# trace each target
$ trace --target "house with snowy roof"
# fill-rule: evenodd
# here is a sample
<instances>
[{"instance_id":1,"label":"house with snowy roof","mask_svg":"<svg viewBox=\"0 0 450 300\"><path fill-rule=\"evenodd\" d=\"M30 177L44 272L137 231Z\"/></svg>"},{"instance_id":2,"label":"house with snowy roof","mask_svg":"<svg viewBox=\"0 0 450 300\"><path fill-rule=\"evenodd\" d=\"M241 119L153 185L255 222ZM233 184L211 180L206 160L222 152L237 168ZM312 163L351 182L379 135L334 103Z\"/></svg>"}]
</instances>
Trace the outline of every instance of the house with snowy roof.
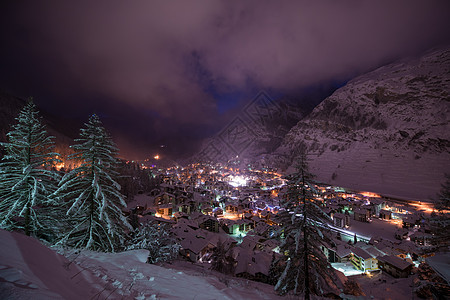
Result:
<instances>
[{"instance_id":1,"label":"house with snowy roof","mask_svg":"<svg viewBox=\"0 0 450 300\"><path fill-rule=\"evenodd\" d=\"M352 251L351 247L347 244L339 244L336 246L335 253L335 262L345 262L350 260L351 255Z\"/></svg>"},{"instance_id":2,"label":"house with snowy roof","mask_svg":"<svg viewBox=\"0 0 450 300\"><path fill-rule=\"evenodd\" d=\"M356 208L353 210L354 214L354 219L361 222L369 222L370 216L370 211L364 208Z\"/></svg>"},{"instance_id":3,"label":"house with snowy roof","mask_svg":"<svg viewBox=\"0 0 450 300\"><path fill-rule=\"evenodd\" d=\"M382 256L378 257L379 265L380 269L396 278L405 278L409 276L413 267L413 264L405 260L393 255L384 255L386 256Z\"/></svg>"},{"instance_id":4,"label":"house with snowy roof","mask_svg":"<svg viewBox=\"0 0 450 300\"><path fill-rule=\"evenodd\" d=\"M234 250L236 265L234 272L235 277L241 277L256 281L264 282L268 282L269 278L269 274L272 258L274 254L270 253L257 251L253 251L239 247L235 247Z\"/></svg>"},{"instance_id":5,"label":"house with snowy roof","mask_svg":"<svg viewBox=\"0 0 450 300\"><path fill-rule=\"evenodd\" d=\"M197 223L198 222L200 228L204 229L209 231L218 233L219 231L220 226L219 225L219 221L214 217L206 215L204 215L196 219Z\"/></svg>"},{"instance_id":6,"label":"house with snowy roof","mask_svg":"<svg viewBox=\"0 0 450 300\"><path fill-rule=\"evenodd\" d=\"M180 254L183 255L191 261L196 262L200 261L207 253L211 253L215 246L210 240L205 237L197 235L192 235L180 241L181 248L180 250Z\"/></svg>"},{"instance_id":7,"label":"house with snowy roof","mask_svg":"<svg viewBox=\"0 0 450 300\"><path fill-rule=\"evenodd\" d=\"M225 232L228 234L233 235L238 233L239 229L239 224L236 220L226 219L221 219L219 222L220 225L224 231Z\"/></svg>"},{"instance_id":8,"label":"house with snowy roof","mask_svg":"<svg viewBox=\"0 0 450 300\"><path fill-rule=\"evenodd\" d=\"M157 210L157 214L158 214L163 217L170 218L172 215L173 209L173 205L171 204L160 204L162 205L158 205Z\"/></svg>"},{"instance_id":9,"label":"house with snowy roof","mask_svg":"<svg viewBox=\"0 0 450 300\"><path fill-rule=\"evenodd\" d=\"M350 217L348 214L336 213L334 213L332 218L333 220L334 226L341 228L347 228L350 224Z\"/></svg>"},{"instance_id":10,"label":"house with snowy roof","mask_svg":"<svg viewBox=\"0 0 450 300\"><path fill-rule=\"evenodd\" d=\"M173 231L177 237L182 248L179 253L184 256L192 262L207 261L210 257L214 249L220 240L226 249L230 249L236 245L236 241L224 234L210 232L202 229L194 230L186 224L178 224L174 227Z\"/></svg>"},{"instance_id":11,"label":"house with snowy roof","mask_svg":"<svg viewBox=\"0 0 450 300\"><path fill-rule=\"evenodd\" d=\"M154 197L154 205L156 206L166 204L170 204L174 203L175 197L176 196L170 193L164 192Z\"/></svg>"}]
</instances>

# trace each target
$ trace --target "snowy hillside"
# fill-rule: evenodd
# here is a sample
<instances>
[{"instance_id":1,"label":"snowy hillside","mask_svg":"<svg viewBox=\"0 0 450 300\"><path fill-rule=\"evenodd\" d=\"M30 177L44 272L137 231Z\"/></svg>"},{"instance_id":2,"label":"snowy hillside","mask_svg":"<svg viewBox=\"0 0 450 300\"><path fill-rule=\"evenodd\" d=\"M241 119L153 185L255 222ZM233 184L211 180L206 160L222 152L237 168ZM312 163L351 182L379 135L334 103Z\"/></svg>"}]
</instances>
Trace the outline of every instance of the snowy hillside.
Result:
<instances>
[{"instance_id":1,"label":"snowy hillside","mask_svg":"<svg viewBox=\"0 0 450 300\"><path fill-rule=\"evenodd\" d=\"M352 188L417 199L427 199L436 195L444 178L444 173L450 171L450 47L429 52L419 59L412 59L388 65L353 80L318 105L308 117L300 121L287 135L281 146L277 149L272 157L272 162L284 167L292 164L293 153L301 142L306 142L311 158L311 168L321 181Z\"/></svg>"},{"instance_id":2,"label":"snowy hillside","mask_svg":"<svg viewBox=\"0 0 450 300\"><path fill-rule=\"evenodd\" d=\"M179 262L171 268L165 268L145 263L148 254L148 250L134 250L116 254L108 253L99 253L87 251L66 253L70 260L43 245L39 241L21 234L0 230L0 299L32 299L36 300L45 299L64 299L68 300L89 299L283 299L274 293L273 286L232 277L217 273L217 277L207 270L201 272L195 271L195 267L189 264L185 266Z\"/></svg>"}]
</instances>

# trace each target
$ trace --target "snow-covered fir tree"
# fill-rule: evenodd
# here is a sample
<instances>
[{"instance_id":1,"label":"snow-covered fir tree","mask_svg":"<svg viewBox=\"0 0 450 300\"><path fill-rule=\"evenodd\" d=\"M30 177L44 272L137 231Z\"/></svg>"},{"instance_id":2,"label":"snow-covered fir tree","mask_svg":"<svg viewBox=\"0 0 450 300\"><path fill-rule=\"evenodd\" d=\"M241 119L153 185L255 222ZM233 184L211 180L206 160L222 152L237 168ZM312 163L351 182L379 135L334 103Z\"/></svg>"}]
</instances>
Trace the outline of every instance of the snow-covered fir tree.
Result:
<instances>
[{"instance_id":1,"label":"snow-covered fir tree","mask_svg":"<svg viewBox=\"0 0 450 300\"><path fill-rule=\"evenodd\" d=\"M444 175L446 179L445 182L441 185L441 189L437 196L437 200L436 207L439 211L449 210L450 208L450 173Z\"/></svg>"},{"instance_id":2,"label":"snow-covered fir tree","mask_svg":"<svg viewBox=\"0 0 450 300\"><path fill-rule=\"evenodd\" d=\"M292 293L296 295L302 295L305 299L309 299L311 294L320 295L327 291L327 287L333 287L333 282L335 278L335 274L320 248L325 238L324 233L326 229L329 218L320 208L315 202L314 196L317 192L314 187L313 180L313 176L308 170L308 166L305 154L301 154L297 163L296 172L288 177L288 192L285 199L280 203L284 210L278 213L277 217L280 224L281 222L282 242L280 247L281 253L285 253L285 267L275 286L275 290L280 294Z\"/></svg>"},{"instance_id":3,"label":"snow-covered fir tree","mask_svg":"<svg viewBox=\"0 0 450 300\"><path fill-rule=\"evenodd\" d=\"M114 252L122 247L128 232L132 229L122 212L122 208L126 207L124 197L120 191L120 185L115 181L118 174L115 169L118 163L117 155L118 150L111 138L107 133L98 116L92 115L80 132L80 138L75 140L76 144L70 147L76 151L69 158L77 161L80 165L63 177L54 196L63 203L66 201L68 220L63 238L58 242L76 248L83 248L98 251Z\"/></svg>"},{"instance_id":4,"label":"snow-covered fir tree","mask_svg":"<svg viewBox=\"0 0 450 300\"><path fill-rule=\"evenodd\" d=\"M47 215L40 214L39 209L49 204L48 196L55 191L59 176L56 172L52 170L52 166L57 160L57 153L52 152L54 146L53 137L48 135L40 119L38 111L31 98L16 118L17 122L7 136L7 142L1 144L7 152L0 163L0 227L7 229L23 229L26 235L38 234L36 232L49 230L45 227Z\"/></svg>"},{"instance_id":5,"label":"snow-covered fir tree","mask_svg":"<svg viewBox=\"0 0 450 300\"><path fill-rule=\"evenodd\" d=\"M437 195L435 207L437 208L437 212L433 211L433 212L428 220L428 222L432 234L431 243L439 249L439 248L445 251L447 250L450 244L450 213L448 212L450 208L450 174L445 174L446 178L445 183L441 185L441 189ZM429 250L433 250L434 252L434 247Z\"/></svg>"},{"instance_id":6,"label":"snow-covered fir tree","mask_svg":"<svg viewBox=\"0 0 450 300\"><path fill-rule=\"evenodd\" d=\"M225 243L220 240L220 238L217 244L214 248L211 257L211 269L215 270L219 272L227 274L232 274L235 262L235 261L228 248Z\"/></svg>"},{"instance_id":7,"label":"snow-covered fir tree","mask_svg":"<svg viewBox=\"0 0 450 300\"><path fill-rule=\"evenodd\" d=\"M130 243L127 248L128 250L141 249L145 249L149 250L148 263L154 263L170 261L177 257L181 246L179 245L171 234L170 229L167 224L163 224L156 222L150 222L145 225L135 230L135 237L129 241Z\"/></svg>"}]
</instances>

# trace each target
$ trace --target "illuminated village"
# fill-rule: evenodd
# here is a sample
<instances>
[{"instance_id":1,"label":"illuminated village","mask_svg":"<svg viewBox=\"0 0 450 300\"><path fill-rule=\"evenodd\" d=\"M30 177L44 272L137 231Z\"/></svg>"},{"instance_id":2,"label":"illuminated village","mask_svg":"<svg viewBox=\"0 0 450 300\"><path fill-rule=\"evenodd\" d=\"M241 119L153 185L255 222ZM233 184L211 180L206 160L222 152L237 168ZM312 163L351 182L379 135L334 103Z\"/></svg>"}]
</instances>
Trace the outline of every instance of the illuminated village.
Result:
<instances>
[{"instance_id":1,"label":"illuminated village","mask_svg":"<svg viewBox=\"0 0 450 300\"><path fill-rule=\"evenodd\" d=\"M282 175L269 168L255 168L249 165L246 169L235 168L233 163L228 165L218 164L192 164L186 167L175 167L160 169L155 166L146 169L151 171L152 176L160 178L158 186L147 193L140 191L128 205L129 214L135 216L141 225L151 221L169 224L181 245L180 254L187 260L206 267L211 263L211 256L219 243L224 244L232 257L234 262L233 271L234 276L264 282L270 282L270 271L274 258L282 255L279 250L280 240L275 237L280 228L275 217L280 210L280 203L287 192L286 181ZM315 187L319 191L314 200L333 221L328 227L333 237L329 242L323 242L322 250L334 269L346 276L366 276L370 278L382 273L387 274L393 278L407 278L414 273L433 247L429 242L432 236L428 219L433 210L432 204L383 197L375 193L354 191L321 183Z\"/></svg>"},{"instance_id":2,"label":"illuminated village","mask_svg":"<svg viewBox=\"0 0 450 300\"><path fill-rule=\"evenodd\" d=\"M171 1L3 1L1 8L0 87L0 299L128 300L187 299L198 300L387 299L450 299L450 1L437 0L359 1Z\"/></svg>"}]
</instances>

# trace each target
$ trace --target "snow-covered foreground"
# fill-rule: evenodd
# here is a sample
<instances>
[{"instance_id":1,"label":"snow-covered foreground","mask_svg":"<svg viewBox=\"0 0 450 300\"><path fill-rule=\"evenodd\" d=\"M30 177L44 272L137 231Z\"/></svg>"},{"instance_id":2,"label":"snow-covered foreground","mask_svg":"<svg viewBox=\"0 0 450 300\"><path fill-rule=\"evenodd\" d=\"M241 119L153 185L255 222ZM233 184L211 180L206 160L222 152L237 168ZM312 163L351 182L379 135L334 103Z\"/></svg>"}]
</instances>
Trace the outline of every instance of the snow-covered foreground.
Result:
<instances>
[{"instance_id":1,"label":"snow-covered foreground","mask_svg":"<svg viewBox=\"0 0 450 300\"><path fill-rule=\"evenodd\" d=\"M273 291L273 286L225 276L214 276L210 271L196 272L191 269L171 269L145 263L147 255L147 250L135 250L115 254L84 251L77 253L68 253L69 260L34 239L17 233L0 230L0 299L178 299L275 299L280 298Z\"/></svg>"}]
</instances>

